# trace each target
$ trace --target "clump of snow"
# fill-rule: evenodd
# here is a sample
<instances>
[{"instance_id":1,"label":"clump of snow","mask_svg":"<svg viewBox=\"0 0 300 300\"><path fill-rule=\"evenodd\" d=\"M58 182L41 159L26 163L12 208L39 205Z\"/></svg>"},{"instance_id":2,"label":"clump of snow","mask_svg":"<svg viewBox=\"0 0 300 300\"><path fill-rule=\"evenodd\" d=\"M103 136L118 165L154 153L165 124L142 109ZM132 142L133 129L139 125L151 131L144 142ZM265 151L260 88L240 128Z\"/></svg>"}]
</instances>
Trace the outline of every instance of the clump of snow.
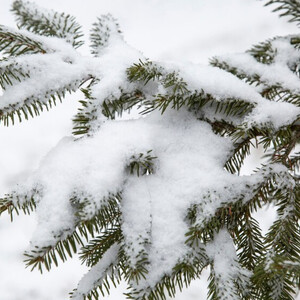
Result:
<instances>
[{"instance_id":1,"label":"clump of snow","mask_svg":"<svg viewBox=\"0 0 300 300\"><path fill-rule=\"evenodd\" d=\"M171 199L180 214L182 204L186 209L201 193L199 186L206 190L212 187L215 182L224 182L224 175L228 174L222 169L231 148L231 142L216 136L207 124L195 120L192 115L183 111L170 111L169 116L157 114L136 120L124 121L109 121L104 124L99 132L95 133L93 138L85 138L74 142L73 138L68 138L61 141L57 147L50 152L34 175L28 182L28 191L38 182L43 188L44 197L38 206L38 215L41 223L38 228L46 227L50 234L41 233L35 240L44 239L55 230L48 224L52 214L51 207L53 207L54 226L59 228L59 218L66 223L66 213L74 214L72 210L66 209L65 205L69 206L69 199L74 191L90 195L95 203L94 211L85 211L90 218L102 204L101 199L124 189L124 216L126 220L126 199L133 198L137 200L138 195L134 187L136 183L129 183L136 180L144 187L150 185L148 197L138 197L147 203L149 196L156 197L156 202L166 206ZM131 179L126 183L127 176L125 170L132 155L146 152L152 149L158 158L156 175L143 178ZM165 202L159 203L163 193L167 197ZM47 227L41 224L47 220ZM207 155L208 146L210 150ZM166 190L164 192L164 181ZM159 206L155 209L159 211ZM177 161L178 165L173 163ZM178 188L171 192L177 186Z\"/></svg>"},{"instance_id":2,"label":"clump of snow","mask_svg":"<svg viewBox=\"0 0 300 300\"><path fill-rule=\"evenodd\" d=\"M135 49L128 45L123 41L116 39L111 42L102 52L101 58L97 58L93 60L94 66L94 72L100 80L99 83L92 87L92 95L95 99L99 101L100 99L103 101L106 97L113 96L117 98L121 97L120 91L120 87L123 87L124 90L133 90L134 85L130 85L127 81L126 69L130 67L133 63L138 61L139 59L143 59L143 55ZM97 102L97 106L101 106L101 102Z\"/></svg>"},{"instance_id":3,"label":"clump of snow","mask_svg":"<svg viewBox=\"0 0 300 300\"><path fill-rule=\"evenodd\" d=\"M233 300L237 299L238 295L234 281L238 278L243 278L241 284L242 284L245 292L248 284L250 283L250 279L251 273L247 270L240 267L236 253L235 247L232 239L229 234L227 230L223 229L218 232L214 238L214 240L206 245L206 252L208 256L213 262L213 271L216 283L216 287L218 296L227 299Z\"/></svg>"},{"instance_id":4,"label":"clump of snow","mask_svg":"<svg viewBox=\"0 0 300 300\"><path fill-rule=\"evenodd\" d=\"M174 63L172 64L163 64L170 73L173 69L178 70L180 75L188 84L188 89L192 91L202 89L207 93L212 95L221 101L227 99L241 99L248 102L253 103L260 101L262 97L251 87L230 73L215 67L198 64L184 63L186 64Z\"/></svg>"},{"instance_id":5,"label":"clump of snow","mask_svg":"<svg viewBox=\"0 0 300 300\"><path fill-rule=\"evenodd\" d=\"M300 108L290 103L284 102L277 102L268 100L258 95L254 95L254 91L268 87L279 86L283 89L295 94L299 94L300 90L299 88L300 80L296 73L290 70L299 64L299 52L290 42L292 35L284 38L278 38L271 42L271 45L275 50L274 58L271 64L264 64L256 60L250 53L246 53L230 55L226 55L216 58L225 63L250 77L259 78L260 86L255 89L249 86L240 94L240 98L249 102L249 96L256 104L252 112L243 119L247 127L257 126L261 127L267 124L276 129L289 124L296 120L300 115ZM240 83L235 85L236 89L244 83L237 79ZM233 84L229 84L231 89ZM247 92L250 88L251 93Z\"/></svg>"},{"instance_id":6,"label":"clump of snow","mask_svg":"<svg viewBox=\"0 0 300 300\"><path fill-rule=\"evenodd\" d=\"M244 118L244 120L246 127L251 128L252 126L256 126L260 127L266 124L276 129L278 129L283 126L289 125L294 121L299 118L300 114L300 108L290 103L282 102L273 102L266 100L263 102L258 103L251 113Z\"/></svg>"},{"instance_id":7,"label":"clump of snow","mask_svg":"<svg viewBox=\"0 0 300 300\"><path fill-rule=\"evenodd\" d=\"M187 84L190 91L203 91L208 94L212 95L215 99L221 102L227 100L239 100L255 105L251 113L242 118L232 118L233 123L237 125L245 123L248 128L253 126L262 127L267 124L275 129L278 129L283 126L290 124L300 116L300 108L291 103L271 101L261 96L256 88L246 83L230 73L215 67L206 66L184 63L186 64L171 63L167 64L163 64L170 73L175 69ZM251 75L260 74L262 79L267 81L269 85L279 85L292 84L289 86L294 92L299 92L299 87L300 79L285 65L283 66L278 63L276 65L268 66L258 63L253 57L248 54L239 54L235 55L222 57L221 59L230 65L242 70ZM210 119L229 119L225 114L217 114L208 107L202 109ZM258 70L265 70L259 74ZM261 74L267 74L268 78Z\"/></svg>"},{"instance_id":8,"label":"clump of snow","mask_svg":"<svg viewBox=\"0 0 300 300\"><path fill-rule=\"evenodd\" d=\"M247 74L251 76L259 75L261 81L270 86L279 85L286 89L296 92L299 92L299 78L295 74L291 72L287 65L283 64L281 60L270 65L263 64L257 61L248 53L240 53L242 54L229 55L220 57L220 59L226 62L231 66L243 71Z\"/></svg>"},{"instance_id":9,"label":"clump of snow","mask_svg":"<svg viewBox=\"0 0 300 300\"><path fill-rule=\"evenodd\" d=\"M112 275L111 266L115 265L116 258L118 254L119 249L119 245L113 245L103 256L101 260L94 266L92 268L88 273L84 275L82 279L80 280L76 290L72 295L72 299L77 300L82 300L84 296L88 295L92 287L96 287L102 283L104 277Z\"/></svg>"},{"instance_id":10,"label":"clump of snow","mask_svg":"<svg viewBox=\"0 0 300 300\"><path fill-rule=\"evenodd\" d=\"M38 100L42 103L46 103L51 99L51 95L55 94L57 91L61 92L67 89L73 91L77 90L81 82L89 78L89 70L85 64L79 63L74 63L71 61L65 61L65 57L58 53L54 53L50 54L38 54L16 58L4 62L4 68L7 63L13 63L17 64L19 68L29 74L29 78L26 77L12 86L7 86L0 99L0 109L6 108L10 107L11 110L23 106L23 101L28 100L26 101ZM76 56L72 55L67 58L76 60Z\"/></svg>"},{"instance_id":11,"label":"clump of snow","mask_svg":"<svg viewBox=\"0 0 300 300\"><path fill-rule=\"evenodd\" d=\"M32 246L46 247L54 244L64 236L74 230L75 222L74 212L70 200L75 191L79 201L86 201L85 196L81 200L80 195L89 195L89 201L93 204L84 207L86 218L92 218L105 203L105 197L123 190L121 205L122 217L122 228L126 244L131 246L127 253L133 266L141 250L147 251L149 263L147 278L144 283L140 282L139 287L154 286L162 276L171 272L173 267L189 250L185 243L188 226L185 219L188 208L193 204L202 205L202 212L198 220L211 217L224 202L236 201L240 199L238 195L243 194L246 199L253 197L249 184L255 184L262 180L262 176L253 177L249 176L240 177L226 172L223 167L232 149L231 140L215 135L207 123L196 120L193 114L182 109L180 111L168 110L163 116L158 112L136 120L108 121L102 125L101 129L91 137L87 137L76 141L72 138L67 138L61 141L58 146L47 155L36 172L19 190L31 190L36 183L43 187L41 199L37 205L38 225L32 240ZM157 158L154 175L140 177L131 176L125 171L132 155L146 152L151 149ZM148 240L147 249L140 241ZM209 202L204 201L207 195L212 195Z\"/></svg>"}]
</instances>

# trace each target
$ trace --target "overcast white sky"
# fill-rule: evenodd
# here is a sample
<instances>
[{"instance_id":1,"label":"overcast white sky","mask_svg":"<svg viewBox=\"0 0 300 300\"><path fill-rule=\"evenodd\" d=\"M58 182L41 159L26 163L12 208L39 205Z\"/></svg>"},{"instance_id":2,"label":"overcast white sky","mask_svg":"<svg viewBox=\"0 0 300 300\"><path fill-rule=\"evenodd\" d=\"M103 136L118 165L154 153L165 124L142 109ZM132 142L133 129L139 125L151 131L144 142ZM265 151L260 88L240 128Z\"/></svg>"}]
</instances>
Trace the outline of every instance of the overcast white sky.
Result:
<instances>
[{"instance_id":1,"label":"overcast white sky","mask_svg":"<svg viewBox=\"0 0 300 300\"><path fill-rule=\"evenodd\" d=\"M298 32L295 25L287 23L262 5L262 1L250 0L86 0L37 0L38 5L75 15L80 23L84 26L84 30L87 34L90 24L95 21L97 16L110 12L118 19L127 42L139 49L149 58L155 60L163 60L188 61L196 63L206 63L209 57L220 54L244 51L253 44L276 35L281 35ZM79 265L78 261L70 262L46 275L41 276L36 272L31 273L24 269L22 253L28 244L34 225L34 218L22 217L15 220L12 224L8 223L8 218L2 216L0 223L0 300L60 300L67 299L68 292L75 288L77 283L85 269ZM80 93L65 100L63 104L37 118L9 128L0 127L1 152L0 159L0 195L9 191L9 185L17 181L20 176L36 168L40 159L64 136L71 133L71 118L76 110L76 100L80 98ZM177 300L205 299L205 283L196 282L188 292L177 296ZM1 0L0 23L14 27L13 18L9 11L12 0ZM113 295L112 299L125 299L117 290ZM83 54L88 55L88 46L81 50Z\"/></svg>"}]
</instances>

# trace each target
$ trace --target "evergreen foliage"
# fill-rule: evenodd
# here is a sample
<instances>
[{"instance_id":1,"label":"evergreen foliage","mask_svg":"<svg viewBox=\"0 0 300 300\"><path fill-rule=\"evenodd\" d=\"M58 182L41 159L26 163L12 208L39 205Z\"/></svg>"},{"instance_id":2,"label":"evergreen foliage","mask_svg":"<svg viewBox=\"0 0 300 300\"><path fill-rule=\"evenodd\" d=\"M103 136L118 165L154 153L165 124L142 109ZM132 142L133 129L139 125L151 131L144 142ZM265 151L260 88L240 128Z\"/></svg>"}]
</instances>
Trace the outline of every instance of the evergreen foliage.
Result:
<instances>
[{"instance_id":1,"label":"evergreen foliage","mask_svg":"<svg viewBox=\"0 0 300 300\"><path fill-rule=\"evenodd\" d=\"M104 180L105 192L90 185L90 191L78 181L71 185L71 192L63 187L55 187L65 200L63 216L70 221L51 224L51 188L46 175L40 183L35 176L27 186L17 185L15 190L0 198L0 215L6 211L12 217L22 211L27 215L36 210L40 217L39 226L48 226L50 231L41 238L38 234L32 242L33 246L25 254L27 267L48 270L78 253L80 258L90 269L70 295L71 299L99 299L122 280L128 283L127 299L159 300L175 296L177 291L189 286L192 280L199 278L203 269L210 268L208 300L236 299L283 300L293 299L300 286L300 185L299 181L300 153L296 151L300 140L300 120L299 57L300 35L276 37L256 45L244 54L213 58L203 73L193 66L184 67L152 62L133 50L125 43L115 19L110 15L101 16L93 25L90 36L92 57L84 57L74 50L83 44L80 24L72 16L43 9L27 1L15 0L12 8L20 31L0 25L0 85L4 93L0 98L0 124L6 125L30 116L34 117L63 99L66 93L81 90L84 98L73 122L73 140L56 148L58 155L44 165L51 178L61 146L66 152L65 157L74 150L82 160L88 159L81 156L84 151L95 146L108 147L115 157L102 157L113 170L100 170L91 163L80 170L84 177ZM184 134L201 134L195 124L202 124L201 128L208 136L205 142L225 141L231 148L220 157L209 157L219 173L224 174L225 185L215 182L212 187L199 181L199 192L192 200L188 200L189 192L182 186L181 203L188 203L181 209L179 220L187 229L178 250L180 255L172 266L164 265L168 258L159 253L161 269L153 270L156 262L155 249L155 212L153 207L143 209L149 204L143 197L132 202L129 191L133 187L140 188L139 183L148 185L144 195L149 194L155 201L151 188L161 173L168 155L177 158L175 172L181 172L181 163L191 160L191 166L202 160L195 148L189 150L187 140L183 139L181 144L168 144L163 151L153 142L153 150L147 143L150 134L146 131L139 137L139 132L156 125L170 135L177 133L169 128L182 128ZM238 176L244 161L254 147L263 146L268 162L250 176ZM299 25L300 13L299 2L295 0L274 0L265 3L277 5L275 10ZM253 213L267 204L277 208L277 218L264 236ZM133 109L138 109L137 121L117 121L118 117ZM141 226L129 212L132 206L142 213L145 221ZM160 212L167 223L170 213L173 203L168 203L166 212ZM136 148L123 135L138 135ZM124 127L124 132L117 135L116 142L110 134ZM116 63L111 73L107 70L112 62ZM181 152L192 156L180 158ZM111 183L110 177L119 179ZM120 154L113 152L120 147ZM98 138L101 143L92 144ZM179 152L172 153L174 146ZM47 217L42 212L49 210ZM194 77L200 78L195 84ZM221 88L215 87L217 81ZM162 180L161 185L169 183ZM62 174L61 181L67 176Z\"/></svg>"}]
</instances>

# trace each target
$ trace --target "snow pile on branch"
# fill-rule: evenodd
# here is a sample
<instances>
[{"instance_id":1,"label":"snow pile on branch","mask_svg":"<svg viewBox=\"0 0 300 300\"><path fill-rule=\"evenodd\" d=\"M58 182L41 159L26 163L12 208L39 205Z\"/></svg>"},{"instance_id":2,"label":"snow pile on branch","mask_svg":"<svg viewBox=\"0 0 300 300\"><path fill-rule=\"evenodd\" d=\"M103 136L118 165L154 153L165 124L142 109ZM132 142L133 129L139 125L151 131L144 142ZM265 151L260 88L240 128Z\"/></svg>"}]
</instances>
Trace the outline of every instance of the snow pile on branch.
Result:
<instances>
[{"instance_id":1,"label":"snow pile on branch","mask_svg":"<svg viewBox=\"0 0 300 300\"><path fill-rule=\"evenodd\" d=\"M15 0L14 8L23 27L34 32L12 31L0 26L0 38L7 35L16 43L24 43L23 50L5 44L7 57L0 62L0 82L4 91L0 99L0 117L6 122L16 114L38 114L45 105L48 109L57 98L62 99L66 91L74 91L81 87L85 97L74 121L74 136L66 137L45 156L38 169L21 184L16 184L8 205L24 208L28 203L36 207L38 224L27 253L29 264L35 266L44 262L49 270L53 260L56 265L56 251L65 261L64 247L70 252L69 241L76 252L76 244L84 244L78 236L78 232L87 239L98 236L83 248L82 255L92 269L80 282L72 298L81 299L99 286L105 285L108 279L119 278L121 273L129 283L130 295L138 299L151 298L163 282L172 296L175 292L174 282L181 283L183 277L186 285L199 274L205 266L211 265L215 297L226 294L226 299L236 299L241 292L247 293L250 273L238 260L233 243L234 231L231 222L251 213L261 199L266 200L278 188L286 196L295 186L295 181L288 171L289 164L273 163L263 167L253 176L240 176L236 174L249 150L251 138L263 135L268 144L280 141L279 132L291 129L300 115L299 105L291 101L274 101L265 95L267 86L286 88L290 93L298 93L300 80L292 71L298 55L297 50L284 40L272 43L278 48L277 55L267 57L272 61L266 66L248 54L214 60L214 66L151 62L125 42L115 21L110 15L99 18L91 31L91 45L93 57L82 56L73 49L80 45L77 23L72 17L40 11L38 18L26 23L25 15L32 15L37 8ZM129 120L116 117L135 107L140 114ZM48 19L58 28L64 19L67 27L62 30L44 31ZM258 86L251 85L257 79ZM242 227L238 223L236 231Z\"/></svg>"}]
</instances>

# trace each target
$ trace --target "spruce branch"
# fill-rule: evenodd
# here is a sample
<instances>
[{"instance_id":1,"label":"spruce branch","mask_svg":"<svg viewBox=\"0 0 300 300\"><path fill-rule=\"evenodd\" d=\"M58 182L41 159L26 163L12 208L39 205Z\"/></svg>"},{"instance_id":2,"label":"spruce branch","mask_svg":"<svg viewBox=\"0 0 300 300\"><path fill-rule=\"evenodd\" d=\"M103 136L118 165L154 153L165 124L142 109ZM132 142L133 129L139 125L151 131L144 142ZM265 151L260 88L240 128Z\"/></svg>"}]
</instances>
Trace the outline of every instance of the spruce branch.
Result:
<instances>
[{"instance_id":1,"label":"spruce branch","mask_svg":"<svg viewBox=\"0 0 300 300\"><path fill-rule=\"evenodd\" d=\"M296 153L290 156L289 161L291 168L294 172L295 173L297 172L298 173L300 169L300 153L298 152L296 152Z\"/></svg>"},{"instance_id":2,"label":"spruce branch","mask_svg":"<svg viewBox=\"0 0 300 300\"><path fill-rule=\"evenodd\" d=\"M21 210L25 215L28 215L35 211L36 207L36 203L33 197L31 196L25 195L23 196L14 193L7 195L4 198L0 198L0 217L2 213L7 212L10 216L11 221L13 221L14 214L20 215L19 214Z\"/></svg>"},{"instance_id":3,"label":"spruce branch","mask_svg":"<svg viewBox=\"0 0 300 300\"><path fill-rule=\"evenodd\" d=\"M31 271L37 268L42 273L44 268L49 272L53 264L57 267L60 259L64 263L70 256L71 259L73 255L78 252L78 248L81 248L81 257L83 261L91 261L90 255L94 254L91 252L87 253L86 249L90 250L90 246L85 246L84 240L88 242L90 239L100 234L102 238L108 235L112 227L113 228L120 225L120 214L119 207L120 195L116 195L107 200L105 206L104 204L93 218L86 220L79 219L85 214L81 211L86 203L79 204L76 196L70 199L70 200L77 212L78 220L75 229L71 229L66 238L56 237L59 239L54 246L46 246L40 247L36 245L30 250L25 252L24 254L26 258L25 262L27 267L31 267ZM97 243L97 238L95 241L91 241L92 246ZM101 257L94 257L94 259L100 260Z\"/></svg>"},{"instance_id":4,"label":"spruce branch","mask_svg":"<svg viewBox=\"0 0 300 300\"><path fill-rule=\"evenodd\" d=\"M211 269L208 288L208 299L222 299L231 300L246 299L248 296L248 292L250 281L249 279L251 274L247 269L242 268L237 259L235 254L233 241L229 234L225 229L221 229L219 232L215 232L212 241L206 245L206 250L209 254L210 263ZM223 269L224 261L230 266L226 269ZM222 243L218 250L215 243ZM224 253L226 253L226 258L224 257Z\"/></svg>"},{"instance_id":5,"label":"spruce branch","mask_svg":"<svg viewBox=\"0 0 300 300\"><path fill-rule=\"evenodd\" d=\"M124 279L130 284L134 286L139 286L139 283L146 279L148 274L149 262L148 254L146 249L149 243L150 244L149 240L140 237L138 242L141 249L134 258L134 262L128 254L129 253L135 251L133 245L124 245L124 249L126 254L124 255L123 268Z\"/></svg>"},{"instance_id":6,"label":"spruce branch","mask_svg":"<svg viewBox=\"0 0 300 300\"><path fill-rule=\"evenodd\" d=\"M290 267L291 264L297 264L299 260L300 244L299 215L300 217L299 194L299 187L297 184L294 188L283 190L277 190L274 195L278 202L276 204L277 208L277 220L274 222L266 236L265 241L267 253L255 269L254 275L253 279L257 287L261 299L268 299L268 297L275 299L293 299L293 295L299 287L297 283L299 273L293 271ZM290 262L290 264L284 264L284 261Z\"/></svg>"},{"instance_id":7,"label":"spruce branch","mask_svg":"<svg viewBox=\"0 0 300 300\"><path fill-rule=\"evenodd\" d=\"M73 135L83 135L88 134L88 133L90 129L90 123L96 119L95 112L96 114L97 109L93 107L93 103L91 102L95 100L91 93L91 87L96 84L97 80L94 77L86 88L81 88L81 92L82 92L85 98L84 100L79 100L81 107L78 108L78 112L77 113L74 117L72 121L73 121Z\"/></svg>"},{"instance_id":8,"label":"spruce branch","mask_svg":"<svg viewBox=\"0 0 300 300\"><path fill-rule=\"evenodd\" d=\"M280 17L285 16L289 18L289 22L296 22L299 27L300 23L300 11L299 2L296 0L267 0L267 3L264 5L266 6L275 4L277 7L273 9L273 12L279 12Z\"/></svg>"},{"instance_id":9,"label":"spruce branch","mask_svg":"<svg viewBox=\"0 0 300 300\"><path fill-rule=\"evenodd\" d=\"M239 262L240 262L242 266L249 270L254 270L261 258L264 253L264 249L263 238L259 224L251 215L250 211L246 211L241 217L238 221L238 225L234 231L234 239L237 245L237 250Z\"/></svg>"},{"instance_id":10,"label":"spruce branch","mask_svg":"<svg viewBox=\"0 0 300 300\"><path fill-rule=\"evenodd\" d=\"M1 88L5 90L8 86L13 86L16 82L20 82L25 79L29 77L30 77L29 72L29 70L25 67L10 59L2 59L4 60L0 60L0 84Z\"/></svg>"},{"instance_id":11,"label":"spruce branch","mask_svg":"<svg viewBox=\"0 0 300 300\"><path fill-rule=\"evenodd\" d=\"M117 116L120 117L126 112L128 112L129 113L132 108L138 105L138 106L142 106L143 101L145 98L143 94L140 90L136 90L132 92L127 92L122 89L120 89L121 93L120 97L116 99L115 97L107 98L103 101L102 106L102 111L103 115L109 119L115 119Z\"/></svg>"},{"instance_id":12,"label":"spruce branch","mask_svg":"<svg viewBox=\"0 0 300 300\"><path fill-rule=\"evenodd\" d=\"M49 50L40 42L35 40L27 35L18 32L13 29L0 25L0 54L1 52L5 55L10 56L17 56L25 54L45 53Z\"/></svg>"},{"instance_id":13,"label":"spruce branch","mask_svg":"<svg viewBox=\"0 0 300 300\"><path fill-rule=\"evenodd\" d=\"M139 81L145 84L145 85L150 81L159 80L165 72L162 67L159 66L148 60L144 61L140 60L139 63L135 63L131 67L127 69L127 76L130 82L131 81Z\"/></svg>"},{"instance_id":14,"label":"spruce branch","mask_svg":"<svg viewBox=\"0 0 300 300\"><path fill-rule=\"evenodd\" d=\"M212 242L214 238L215 232L225 228L230 232L237 247L237 253L239 262L241 266L251 271L253 271L265 253L265 243L259 225L256 220L252 217L252 213L266 203L274 202L277 196L273 194L279 191L289 191L294 181L288 171L279 171L271 166L262 168L257 175L263 177L259 184L248 186L245 195L251 190L252 195L246 197L242 195L224 204L217 209L214 215L209 218L203 218L201 215L203 208L195 206L189 215L191 222L191 226L189 231L186 235L188 244L199 243L207 244ZM215 276L211 273L211 296L213 300L216 295ZM211 198L207 195L207 202ZM200 220L197 215L200 214Z\"/></svg>"},{"instance_id":15,"label":"spruce branch","mask_svg":"<svg viewBox=\"0 0 300 300\"><path fill-rule=\"evenodd\" d=\"M94 221L99 223L100 228L105 228L118 222L120 215L120 203L122 199L122 192L115 193L113 194L111 193L102 199L101 204L101 208L97 209L95 214L90 213L89 209L95 205L92 197L85 193L81 193L76 191L73 196L70 200L76 212L75 214L79 221L80 222L92 222Z\"/></svg>"},{"instance_id":16,"label":"spruce branch","mask_svg":"<svg viewBox=\"0 0 300 300\"><path fill-rule=\"evenodd\" d=\"M72 44L74 48L78 48L85 43L81 39L83 35L81 31L81 27L73 16L67 15L63 13L59 13L54 11L41 8L33 3L28 1L17 0L13 2L12 8L12 12L16 15L17 24L19 28L23 28L36 34L47 36L53 36L65 39L67 42Z\"/></svg>"},{"instance_id":17,"label":"spruce branch","mask_svg":"<svg viewBox=\"0 0 300 300\"><path fill-rule=\"evenodd\" d=\"M154 160L158 157L152 156L152 150L148 150L145 154L143 153L139 153L141 154L131 156L130 161L128 168L129 173L132 175L134 174L138 176L149 175L154 173L154 164L153 160Z\"/></svg>"},{"instance_id":18,"label":"spruce branch","mask_svg":"<svg viewBox=\"0 0 300 300\"><path fill-rule=\"evenodd\" d=\"M225 61L217 57L214 57L210 59L210 64L215 67L217 67L226 71L236 76L240 79L250 84L258 85L262 83L259 75L257 74L249 74L246 72L244 72L236 67L235 67L231 65Z\"/></svg>"},{"instance_id":19,"label":"spruce branch","mask_svg":"<svg viewBox=\"0 0 300 300\"><path fill-rule=\"evenodd\" d=\"M71 234L65 239L57 242L54 247L49 246L47 247L40 247L36 246L35 249L30 250L25 252L24 255L26 259L24 260L26 267L30 267L32 272L36 268L43 274L43 266L49 272L52 266L53 265L58 266L59 259L64 263L68 257L72 258L73 254L77 253L78 246L82 246L83 244L82 238L79 233L80 233L80 228Z\"/></svg>"},{"instance_id":20,"label":"spruce branch","mask_svg":"<svg viewBox=\"0 0 300 300\"><path fill-rule=\"evenodd\" d=\"M260 86L260 94L267 99L274 101L286 102L291 103L299 107L300 105L300 97L299 93L289 89L285 88L279 83L270 85L267 81L263 80L260 75L256 74L250 74L242 70L232 66L225 61L221 61L217 58L213 58L210 62L212 66L218 67L226 71L231 73L239 78L252 85Z\"/></svg>"},{"instance_id":21,"label":"spruce branch","mask_svg":"<svg viewBox=\"0 0 300 300\"><path fill-rule=\"evenodd\" d=\"M3 122L4 126L8 126L10 123L14 124L16 118L20 123L24 117L27 121L29 117L39 116L45 109L48 110L57 104L57 101L62 102L67 92L70 94L78 89L82 83L86 81L90 77L86 75L82 76L82 75L74 80L74 78L67 83L63 85L56 89L49 87L46 90L43 86L41 90L36 90L35 94L29 95L24 99L16 99L15 102L1 108L0 109L0 122ZM23 80L22 84L26 82Z\"/></svg>"},{"instance_id":22,"label":"spruce branch","mask_svg":"<svg viewBox=\"0 0 300 300\"><path fill-rule=\"evenodd\" d=\"M103 296L110 293L111 284L116 287L120 283L121 279L121 274L119 270L118 266L120 262L121 250L120 246L116 242L108 249L104 255L104 258L95 265L89 271L80 281L77 287L70 295L71 299L78 300L82 300L86 299L91 300L98 300L100 295L98 289Z\"/></svg>"},{"instance_id":23,"label":"spruce branch","mask_svg":"<svg viewBox=\"0 0 300 300\"><path fill-rule=\"evenodd\" d=\"M107 15L103 15L97 19L97 22L93 23L93 26L90 33L91 48L91 52L94 56L98 57L106 46L115 38L120 38L122 39L121 31L118 24L116 19L110 14L105 14Z\"/></svg>"},{"instance_id":24,"label":"spruce branch","mask_svg":"<svg viewBox=\"0 0 300 300\"><path fill-rule=\"evenodd\" d=\"M114 120L117 117L121 117L125 112L129 113L132 108L137 105L141 105L141 103L144 99L144 97L140 91L136 90L132 92L127 92L121 88L120 89L121 94L118 98L112 95L105 98L100 105L98 100L93 97L91 87L97 83L97 80L93 80L89 87L81 90L86 98L79 101L82 105L73 119L73 133L75 136L80 135L87 135L91 134L97 128L93 128L93 124L95 124L100 117L102 115L108 119Z\"/></svg>"},{"instance_id":25,"label":"spruce branch","mask_svg":"<svg viewBox=\"0 0 300 300\"><path fill-rule=\"evenodd\" d=\"M247 52L252 56L259 62L265 64L270 64L274 62L274 59L277 53L276 47L275 49L271 43L279 37L268 40L259 44L255 45L250 49Z\"/></svg>"},{"instance_id":26,"label":"spruce branch","mask_svg":"<svg viewBox=\"0 0 300 300\"><path fill-rule=\"evenodd\" d=\"M270 229L266 237L266 242L275 254L285 256L289 260L293 260L297 261L299 259L300 243L300 232L299 223L300 213L299 184L291 189L284 191L276 191L277 194L274 195L279 203L276 203L278 208L277 212L278 218L273 224Z\"/></svg>"},{"instance_id":27,"label":"spruce branch","mask_svg":"<svg viewBox=\"0 0 300 300\"><path fill-rule=\"evenodd\" d=\"M192 252L185 257L182 261L177 263L174 267L171 274L163 276L157 284L153 287L144 287L143 289L139 289L136 285L129 281L129 291L125 294L128 299L141 300L164 300L168 297L175 297L176 293L183 290L185 288L189 287L192 281L200 277L203 270L208 264L208 258L203 248L198 253ZM127 269L123 270L126 277Z\"/></svg>"},{"instance_id":28,"label":"spruce branch","mask_svg":"<svg viewBox=\"0 0 300 300\"><path fill-rule=\"evenodd\" d=\"M236 142L233 153L230 157L225 164L225 166L226 170L227 170L233 174L235 173L239 173L240 170L243 165L245 159L250 153L251 145L253 148L253 138L247 137L240 141Z\"/></svg>"},{"instance_id":29,"label":"spruce branch","mask_svg":"<svg viewBox=\"0 0 300 300\"><path fill-rule=\"evenodd\" d=\"M120 49L127 49L116 21L111 15L102 16L93 25L90 38L93 58L82 58L66 41L77 47L82 45L80 27L73 17L41 9L27 1L15 0L13 6L19 26L32 32L16 31L0 26L0 50L8 57L0 61L0 85L4 92L1 98L0 120L6 125L17 117L21 120L51 107L57 99L61 100L66 93L82 88L84 99L80 101L82 105L73 121L73 134L82 137L74 141L74 153L77 143L85 150L76 162L70 158L69 169L77 162L80 167L69 173L54 164L50 173L57 174L66 189L62 200L67 208L66 213L70 219L69 225L48 232L49 241L39 241L25 254L27 267L49 270L79 251L81 260L91 268L71 296L75 300L96 299L107 293L123 279L128 283L127 298L139 300L158 300L174 297L177 289L181 290L201 275L202 269L211 266L209 293L210 299L260 299L290 299L300 283L299 260L300 251L299 206L299 153L293 153L300 140L298 107L300 98L297 86L299 74L298 52L300 43L300 36L277 37L254 46L236 60L214 58L211 64L221 70L209 66L202 75L198 67L188 75L191 69L172 65L162 65L143 59L132 65L132 57L142 57L131 50L119 59ZM170 223L158 222L154 215L159 210L161 220L168 216L163 207L177 214L183 229L189 229L185 236L183 231L177 244L181 246L182 256L170 261L162 255L157 262L154 252L160 247L155 226L159 224L166 240L170 232L178 234L179 230L164 230ZM44 174L44 168L33 180L41 174L45 194L40 197L37 191L23 195L8 195L0 201L0 214L6 211L12 216L22 210L29 214L40 203L47 205L44 201L55 182ZM138 145L145 135L138 135L138 140L122 138L113 143L105 135L106 128L114 128L118 118L133 108L141 108L143 116L131 123L142 125L137 130L145 130L147 147ZM241 168L252 146L262 145L271 162L249 177L238 177ZM104 163L105 157L97 160L95 168L89 173L94 158L89 158L89 146L102 147L107 142L109 150L103 152L108 158L108 167L102 175L112 182L110 188L101 182L89 183L84 176L92 180ZM266 204L274 204L278 209L278 217L264 239L253 213ZM211 166L218 168L228 182L214 187L214 177L208 185L198 183L198 177L186 180L195 174L205 181L205 171ZM261 70L282 70L295 81L290 86L285 78L263 76ZM158 195L146 193L149 187L157 186L161 183L163 199ZM224 153L209 147L209 138L219 141ZM125 154L111 153L117 157L110 161L110 149L119 145ZM181 173L181 164L192 169L194 161L196 166L192 174ZM72 154L73 150L62 145L58 152ZM22 96L13 101L7 96L13 91ZM177 190L165 206L160 206L173 190ZM155 134L169 142L165 144L155 141ZM147 190L142 187L134 197L134 189L145 183ZM116 62L112 72L100 68L110 66ZM202 155L215 163L205 165ZM131 231L132 224L141 225L138 231ZM162 135L161 131L169 135L180 135L174 139ZM254 68L247 68L245 61L252 61ZM134 219L133 212L141 213L141 219ZM284 116L277 114L276 109L282 107ZM295 3L292 1L268 1L274 3ZM160 263L165 269L152 270ZM215 86L216 78L225 88ZM196 183L194 194L187 194ZM180 146L187 154L182 159ZM172 157L181 158L180 167L176 161ZM101 135L98 131L107 119ZM173 167L164 169L164 161ZM287 11L290 4L279 8ZM200 143L202 136L203 129L205 143ZM50 211L50 220L57 211ZM178 123L186 129L181 133ZM182 193L180 183L187 187ZM248 283L252 275L252 289ZM287 57L288 50L294 54ZM107 131L111 135L117 131Z\"/></svg>"},{"instance_id":30,"label":"spruce branch","mask_svg":"<svg viewBox=\"0 0 300 300\"><path fill-rule=\"evenodd\" d=\"M208 93L201 89L193 91L189 90L186 82L176 71L168 72L158 65L150 61L140 61L139 63L135 64L127 70L128 79L133 82L140 82L146 85L151 81L155 81L161 84L166 92L163 94L154 95L152 99L147 100L142 103L144 109L142 113L146 114L158 109L163 114L168 107L178 110L182 107L185 106L194 111L198 111L205 106L211 107L214 111L215 115L220 114L225 117L232 116L242 116L248 113L253 109L254 105L241 99L234 99L228 98L221 101L209 93Z\"/></svg>"},{"instance_id":31,"label":"spruce branch","mask_svg":"<svg viewBox=\"0 0 300 300\"><path fill-rule=\"evenodd\" d=\"M123 239L121 230L119 225L111 228L108 228L98 236L89 242L88 244L81 248L80 254L80 260L84 263L89 267L91 267L97 264L102 258L104 254L111 246L117 242L120 242L122 238Z\"/></svg>"}]
</instances>

